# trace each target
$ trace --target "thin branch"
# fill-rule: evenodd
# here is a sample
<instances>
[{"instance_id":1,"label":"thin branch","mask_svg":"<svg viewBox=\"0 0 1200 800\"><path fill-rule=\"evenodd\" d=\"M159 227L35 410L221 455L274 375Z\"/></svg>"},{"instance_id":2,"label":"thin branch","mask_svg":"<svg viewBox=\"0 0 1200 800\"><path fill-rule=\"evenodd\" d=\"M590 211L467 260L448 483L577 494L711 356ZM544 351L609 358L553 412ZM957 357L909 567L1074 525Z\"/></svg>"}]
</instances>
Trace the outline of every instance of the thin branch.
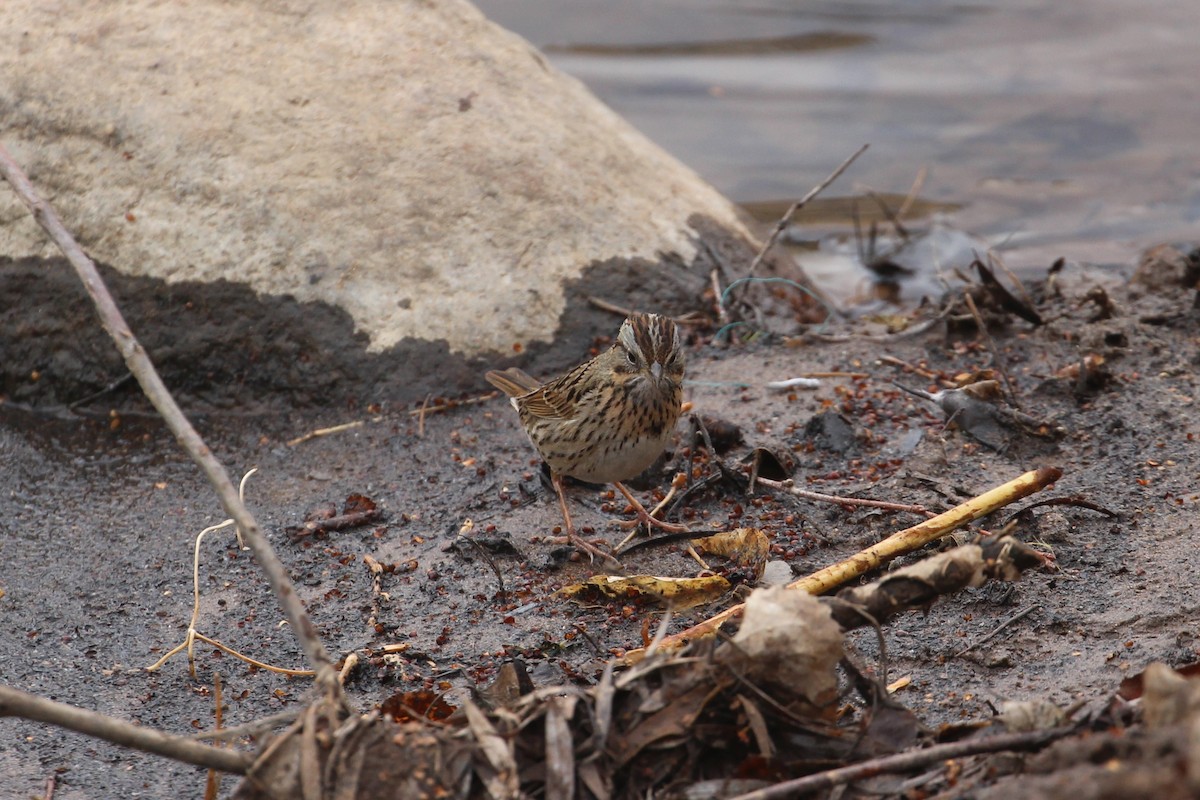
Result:
<instances>
[{"instance_id":1,"label":"thin branch","mask_svg":"<svg viewBox=\"0 0 1200 800\"><path fill-rule=\"evenodd\" d=\"M1003 622L991 632L978 641L970 644L961 650L954 654L954 658L961 657L971 650L984 644L991 640L1001 633L1004 629L1028 615L1040 607L1040 604L1034 603L1021 610Z\"/></svg>"},{"instance_id":2,"label":"thin branch","mask_svg":"<svg viewBox=\"0 0 1200 800\"><path fill-rule=\"evenodd\" d=\"M596 296L589 296L587 299L590 304L601 310L627 317L635 313L636 309L620 305ZM708 324L708 320L701 314L693 310L683 315L670 317L677 325L703 325Z\"/></svg>"},{"instance_id":3,"label":"thin branch","mask_svg":"<svg viewBox=\"0 0 1200 800\"><path fill-rule=\"evenodd\" d=\"M723 298L722 290L720 284L720 277L718 268L714 268L709 275L714 297L714 304L716 308L718 317L718 322L722 325L727 324L729 316Z\"/></svg>"},{"instance_id":4,"label":"thin branch","mask_svg":"<svg viewBox=\"0 0 1200 800\"><path fill-rule=\"evenodd\" d=\"M253 516L242 502L225 469L189 422L163 382L108 291L94 264L75 240L52 207L41 199L20 167L4 147L0 144L0 172L71 263L96 307L102 324L114 341L126 364L181 445L206 475L228 516L235 520L266 577L299 643L311 664L318 672L317 681L329 697L345 704L345 699L331 660L284 567Z\"/></svg>"},{"instance_id":5,"label":"thin branch","mask_svg":"<svg viewBox=\"0 0 1200 800\"><path fill-rule=\"evenodd\" d=\"M298 707L233 727L226 727L194 734L189 739L196 740L229 741L244 737L256 738L273 728L292 723L297 718L304 712L303 708Z\"/></svg>"},{"instance_id":6,"label":"thin branch","mask_svg":"<svg viewBox=\"0 0 1200 800\"><path fill-rule=\"evenodd\" d=\"M839 177L870 145L865 144L844 161L823 181L807 193L804 197L792 204L778 222L775 228L752 262L747 271L747 276L753 276L767 254L790 223L796 213Z\"/></svg>"},{"instance_id":7,"label":"thin branch","mask_svg":"<svg viewBox=\"0 0 1200 800\"><path fill-rule=\"evenodd\" d=\"M928 167L923 165L918 171L907 195L896 213L896 216L899 220L904 218L919 195L927 176L928 171Z\"/></svg>"},{"instance_id":8,"label":"thin branch","mask_svg":"<svg viewBox=\"0 0 1200 800\"><path fill-rule=\"evenodd\" d=\"M0 686L0 716L13 716L48 723L124 746L168 757L188 763L236 774L245 774L252 762L251 756L242 752L209 746L184 737L180 737L120 720L92 711L53 701L8 687Z\"/></svg>"},{"instance_id":9,"label":"thin branch","mask_svg":"<svg viewBox=\"0 0 1200 800\"><path fill-rule=\"evenodd\" d=\"M299 437L288 440L285 444L289 447L293 447L297 445L311 440L317 438L342 432L351 429L363 426L366 423L362 420L357 420L330 427L314 430Z\"/></svg>"},{"instance_id":10,"label":"thin branch","mask_svg":"<svg viewBox=\"0 0 1200 800\"><path fill-rule=\"evenodd\" d=\"M987 753L1037 749L1074 731L1073 726L1027 732L999 734L929 747L876 758L853 765L834 769L779 783L766 788L736 796L731 800L780 800L846 785L858 780L883 774L907 772L946 760Z\"/></svg>"},{"instance_id":11,"label":"thin branch","mask_svg":"<svg viewBox=\"0 0 1200 800\"><path fill-rule=\"evenodd\" d=\"M793 480L777 481L759 477L757 482L765 486L778 490L785 491L797 497L816 502L825 502L848 506L877 508L887 510L912 512L932 517L936 515L921 505L905 504L895 502L826 494L805 490L795 486Z\"/></svg>"},{"instance_id":12,"label":"thin branch","mask_svg":"<svg viewBox=\"0 0 1200 800\"><path fill-rule=\"evenodd\" d=\"M442 404L428 405L428 403L423 404L421 408L411 410L407 412L409 416L418 417L423 417L430 414L452 410L461 407L475 405L487 402L500 395L500 391L493 391L485 394L460 400L449 400Z\"/></svg>"}]
</instances>

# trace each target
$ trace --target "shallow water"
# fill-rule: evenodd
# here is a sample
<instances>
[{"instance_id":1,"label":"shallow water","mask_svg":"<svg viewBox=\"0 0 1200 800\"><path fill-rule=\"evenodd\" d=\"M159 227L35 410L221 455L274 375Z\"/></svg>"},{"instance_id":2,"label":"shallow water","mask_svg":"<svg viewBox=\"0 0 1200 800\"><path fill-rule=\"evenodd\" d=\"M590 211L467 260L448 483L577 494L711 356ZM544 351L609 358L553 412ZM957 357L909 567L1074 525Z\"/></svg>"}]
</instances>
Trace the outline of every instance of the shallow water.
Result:
<instances>
[{"instance_id":1,"label":"shallow water","mask_svg":"<svg viewBox=\"0 0 1200 800\"><path fill-rule=\"evenodd\" d=\"M949 224L985 238L1014 269L1042 270L1059 256L1086 264L1127 265L1150 243L1200 240L1200 14L1192 0L1090 3L921 1L907 2L671 2L480 0L483 13L547 51L554 64L581 79L606 103L736 201L760 204L799 198L864 142L872 147L825 195L826 199L862 194L866 190L905 195L922 167L929 170L920 197L961 208L947 217ZM816 208L813 238L850 228Z\"/></svg>"}]
</instances>

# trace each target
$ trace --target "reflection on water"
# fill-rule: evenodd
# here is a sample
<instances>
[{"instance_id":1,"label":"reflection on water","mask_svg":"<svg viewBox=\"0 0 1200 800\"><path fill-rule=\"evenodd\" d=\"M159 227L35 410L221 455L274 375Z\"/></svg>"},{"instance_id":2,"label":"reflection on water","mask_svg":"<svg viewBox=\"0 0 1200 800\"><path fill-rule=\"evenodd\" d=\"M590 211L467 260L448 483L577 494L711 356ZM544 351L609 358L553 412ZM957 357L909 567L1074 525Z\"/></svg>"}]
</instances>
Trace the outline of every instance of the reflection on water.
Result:
<instances>
[{"instance_id":1,"label":"reflection on water","mask_svg":"<svg viewBox=\"0 0 1200 800\"><path fill-rule=\"evenodd\" d=\"M557 66L585 81L599 97L732 198L751 206L801 197L862 143L872 147L824 197L860 195L867 190L903 195L923 166L930 171L921 196L959 229L983 236L1015 268L1044 270L1056 257L1101 264L1132 264L1138 250L1154 242L1200 240L1200 82L1197 77L1200 16L1191 0L1097 1L1076 4L1021 0L963 3L942 1L758 2L575 0L569 3L532 3L527 0L480 0L483 13L549 51ZM836 220L820 219L812 236L819 239Z\"/></svg>"},{"instance_id":2,"label":"reflection on water","mask_svg":"<svg viewBox=\"0 0 1200 800\"><path fill-rule=\"evenodd\" d=\"M582 43L567 45L546 45L545 53L615 57L663 56L670 57L695 55L712 57L735 55L760 56L781 53L795 53L858 46L870 43L871 37L833 32L820 32L808 34L748 39L719 39L703 41L686 41L651 43L624 43L612 44Z\"/></svg>"},{"instance_id":3,"label":"reflection on water","mask_svg":"<svg viewBox=\"0 0 1200 800\"><path fill-rule=\"evenodd\" d=\"M861 197L817 197L805 205L794 217L795 223L805 226L829 226L840 227L857 218L862 224L881 223L889 220L895 209L905 208L904 219L925 219L935 214L943 214L959 210L961 206L954 203L937 202L918 197L909 202L907 196L884 192L873 194L868 200ZM793 200L742 201L741 207L755 219L763 223L775 223L789 208Z\"/></svg>"}]
</instances>

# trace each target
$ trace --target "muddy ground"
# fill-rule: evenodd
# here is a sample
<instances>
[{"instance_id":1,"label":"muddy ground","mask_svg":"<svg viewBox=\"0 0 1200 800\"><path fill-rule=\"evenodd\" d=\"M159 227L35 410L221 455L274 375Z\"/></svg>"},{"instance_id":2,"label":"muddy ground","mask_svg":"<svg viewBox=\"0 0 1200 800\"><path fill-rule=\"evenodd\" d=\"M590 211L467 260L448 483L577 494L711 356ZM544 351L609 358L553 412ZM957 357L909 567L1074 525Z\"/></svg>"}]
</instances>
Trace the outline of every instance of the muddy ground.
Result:
<instances>
[{"instance_id":1,"label":"muddy ground","mask_svg":"<svg viewBox=\"0 0 1200 800\"><path fill-rule=\"evenodd\" d=\"M989 718L1001 700L1048 698L1061 705L1103 705L1122 679L1158 659L1174 665L1197 660L1198 556L1192 539L1197 493L1195 377L1200 329L1192 291L1166 279L1164 266L1149 282L1110 289L1111 306L1084 298L1095 282L1079 275L1030 286L1042 326L985 308L997 349L1023 410L1065 429L1058 439L1004 429L994 449L951 427L934 405L897 390L892 381L923 389L998 364L971 324L942 321L916 335L871 340L883 328L868 322L830 326L825 337L713 346L711 329L691 329L687 393L697 412L740 427L743 441L723 457L731 461L760 446L787 456L797 482L810 489L947 508L1033 468L1057 465L1064 475L1052 489L1023 502L1078 495L1114 515L1070 505L1037 508L1019 536L1054 556L1056 568L1026 574L1019 582L967 591L886 626L889 676L913 680L896 695L930 725ZM196 425L233 474L255 467L246 498L297 582L328 648L365 657L347 685L356 706L366 710L398 690L486 684L505 660L522 658L538 684L591 680L606 657L640 646L658 613L623 602L584 608L556 597L555 591L596 571L544 540L561 519L512 410L500 398L423 415L366 396L352 407L202 415ZM224 517L203 479L133 392L122 388L65 418L0 403L0 675L8 685L173 732L187 733L213 726L212 676L222 675L229 726L290 707L304 700L308 683L247 667L210 646L198 647L195 679L179 655L153 675L143 669L182 639L191 614L191 549L196 533ZM204 771L21 720L0 719L0 798L40 797L53 777L55 798L201 796ZM919 520L914 514L853 510L762 493L751 498L721 486L689 498L679 517L700 532L759 526L795 575L808 574ZM299 668L304 660L255 566L227 530L207 536L202 553L200 631L263 661ZM318 537L291 533L312 511L365 494L384 510L383 521ZM608 490L577 485L570 494L577 521L614 543L623 509ZM630 572L690 576L696 567L672 545L642 549L622 559ZM643 498L668 486L689 450L683 439L640 487ZM850 371L866 377L826 379L818 390L771 391L766 383L818 371ZM1105 360L1088 382L1056 376L1090 354ZM294 436L358 419L362 426L292 446ZM678 614L671 629L681 630L734 600ZM879 658L873 632L851 636L868 663ZM387 566L378 594L363 559L369 556ZM958 656L1019 612L1027 612L998 636ZM382 648L393 643L408 648L385 659ZM983 523L996 528L1015 508Z\"/></svg>"}]
</instances>

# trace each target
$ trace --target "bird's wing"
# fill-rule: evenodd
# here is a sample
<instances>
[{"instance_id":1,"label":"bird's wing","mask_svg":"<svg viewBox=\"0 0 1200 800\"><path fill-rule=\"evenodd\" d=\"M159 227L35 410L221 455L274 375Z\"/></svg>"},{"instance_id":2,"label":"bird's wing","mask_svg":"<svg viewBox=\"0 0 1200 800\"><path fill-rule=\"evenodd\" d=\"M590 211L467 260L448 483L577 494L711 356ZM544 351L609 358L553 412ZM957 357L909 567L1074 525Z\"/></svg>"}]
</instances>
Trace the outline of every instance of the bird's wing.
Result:
<instances>
[{"instance_id":1,"label":"bird's wing","mask_svg":"<svg viewBox=\"0 0 1200 800\"><path fill-rule=\"evenodd\" d=\"M562 388L564 381L572 372L545 385L516 367L500 371L490 371L484 376L490 383L510 397L515 407L522 412L544 419L558 419L565 420L573 418L575 411L573 401Z\"/></svg>"},{"instance_id":2,"label":"bird's wing","mask_svg":"<svg viewBox=\"0 0 1200 800\"><path fill-rule=\"evenodd\" d=\"M490 371L485 374L485 379L494 386L502 391L509 397L518 397L529 393L541 386L540 382L520 369L514 367L501 371Z\"/></svg>"},{"instance_id":3,"label":"bird's wing","mask_svg":"<svg viewBox=\"0 0 1200 800\"><path fill-rule=\"evenodd\" d=\"M575 405L565 392L556 390L555 384L548 384L526 395L521 396L514 401L521 412L545 419L569 420L575 417Z\"/></svg>"}]
</instances>

